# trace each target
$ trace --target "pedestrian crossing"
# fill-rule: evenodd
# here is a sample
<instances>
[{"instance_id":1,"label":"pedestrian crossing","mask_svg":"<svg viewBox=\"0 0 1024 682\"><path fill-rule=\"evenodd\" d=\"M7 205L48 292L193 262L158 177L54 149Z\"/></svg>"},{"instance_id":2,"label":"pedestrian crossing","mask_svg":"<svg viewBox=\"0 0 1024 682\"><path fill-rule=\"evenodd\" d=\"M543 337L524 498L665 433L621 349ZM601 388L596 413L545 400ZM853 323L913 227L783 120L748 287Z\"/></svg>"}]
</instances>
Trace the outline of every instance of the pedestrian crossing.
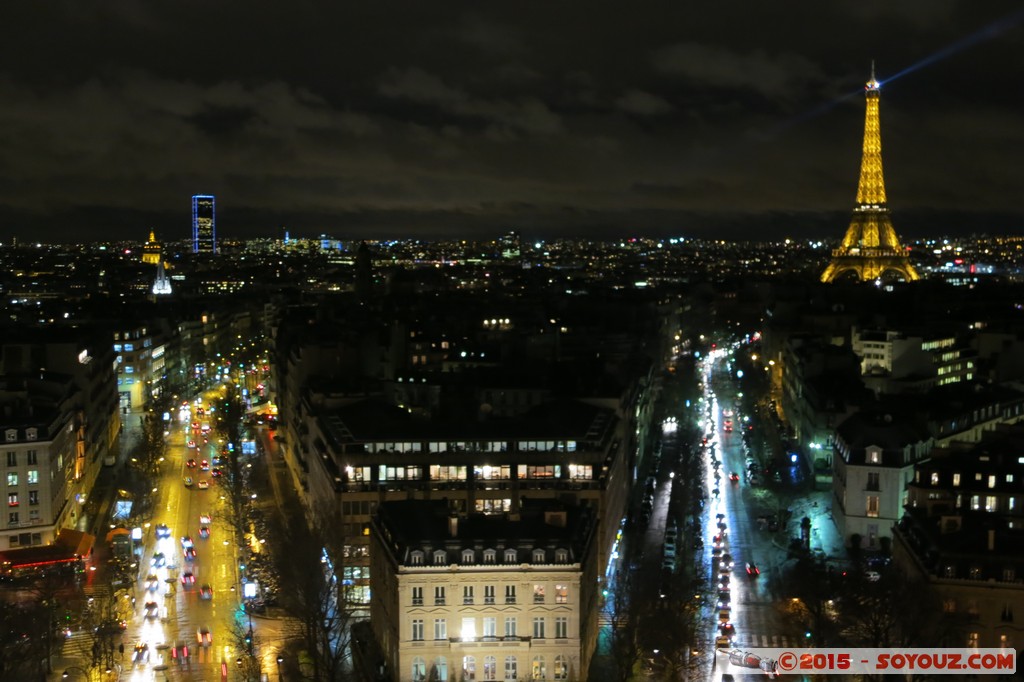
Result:
<instances>
[{"instance_id":1,"label":"pedestrian crossing","mask_svg":"<svg viewBox=\"0 0 1024 682\"><path fill-rule=\"evenodd\" d=\"M107 597L111 595L111 589L109 585L104 583L97 584L91 584L83 586L83 592L86 596L95 598L102 597Z\"/></svg>"},{"instance_id":2,"label":"pedestrian crossing","mask_svg":"<svg viewBox=\"0 0 1024 682\"><path fill-rule=\"evenodd\" d=\"M797 638L784 635L773 635L761 634L739 633L733 639L732 647L736 648L751 647L776 648L786 648L798 646L800 643Z\"/></svg>"}]
</instances>

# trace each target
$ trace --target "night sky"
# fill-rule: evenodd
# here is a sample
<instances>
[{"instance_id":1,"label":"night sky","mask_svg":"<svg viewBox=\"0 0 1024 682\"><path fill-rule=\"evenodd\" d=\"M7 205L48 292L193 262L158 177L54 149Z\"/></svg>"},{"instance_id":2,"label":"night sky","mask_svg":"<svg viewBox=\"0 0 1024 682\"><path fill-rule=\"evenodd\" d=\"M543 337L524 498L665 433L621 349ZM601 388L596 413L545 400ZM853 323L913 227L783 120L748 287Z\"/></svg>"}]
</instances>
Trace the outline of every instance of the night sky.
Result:
<instances>
[{"instance_id":1,"label":"night sky","mask_svg":"<svg viewBox=\"0 0 1024 682\"><path fill-rule=\"evenodd\" d=\"M190 236L190 195L212 192L218 201L218 234L225 239L273 235L285 224L295 236L332 235L339 238L445 237L486 238L517 228L528 237L654 235L840 238L855 197L863 122L863 86L874 58L882 88L883 159L894 223L900 235L1024 232L1024 13L1020 3L965 0L765 2L308 2L154 2L5 2L0 20L0 240L87 241L116 238L144 239L152 228L166 241Z\"/></svg>"}]
</instances>

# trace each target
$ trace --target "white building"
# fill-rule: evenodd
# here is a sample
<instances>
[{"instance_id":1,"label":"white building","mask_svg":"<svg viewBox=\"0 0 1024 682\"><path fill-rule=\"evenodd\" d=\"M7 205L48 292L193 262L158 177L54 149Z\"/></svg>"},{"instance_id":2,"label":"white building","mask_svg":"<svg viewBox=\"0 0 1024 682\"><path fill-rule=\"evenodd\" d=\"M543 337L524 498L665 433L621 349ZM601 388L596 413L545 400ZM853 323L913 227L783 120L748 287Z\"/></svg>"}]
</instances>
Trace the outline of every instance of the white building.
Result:
<instances>
[{"instance_id":1,"label":"white building","mask_svg":"<svg viewBox=\"0 0 1024 682\"><path fill-rule=\"evenodd\" d=\"M447 502L409 500L382 503L372 524L371 575L371 625L384 655L389 678L400 682L466 680L585 680L596 644L597 618L596 519L590 509L552 506L551 502L524 506L520 514L450 516Z\"/></svg>"},{"instance_id":2,"label":"white building","mask_svg":"<svg viewBox=\"0 0 1024 682\"><path fill-rule=\"evenodd\" d=\"M73 489L73 481L84 473L77 468L84 462L75 456L76 437L71 414L65 413L40 414L26 406L20 412L7 404L1 425L4 439L2 457L6 524L0 530L0 550L52 544L60 528L72 525L76 502L68 497Z\"/></svg>"},{"instance_id":3,"label":"white building","mask_svg":"<svg viewBox=\"0 0 1024 682\"><path fill-rule=\"evenodd\" d=\"M837 428L833 461L833 515L841 534L847 544L859 537L862 548L878 548L881 538L891 538L893 525L902 517L908 494L908 484L913 480L914 466L928 455L933 442L924 424L918 424L916 419L890 414L874 414L861 412L849 417Z\"/></svg>"}]
</instances>

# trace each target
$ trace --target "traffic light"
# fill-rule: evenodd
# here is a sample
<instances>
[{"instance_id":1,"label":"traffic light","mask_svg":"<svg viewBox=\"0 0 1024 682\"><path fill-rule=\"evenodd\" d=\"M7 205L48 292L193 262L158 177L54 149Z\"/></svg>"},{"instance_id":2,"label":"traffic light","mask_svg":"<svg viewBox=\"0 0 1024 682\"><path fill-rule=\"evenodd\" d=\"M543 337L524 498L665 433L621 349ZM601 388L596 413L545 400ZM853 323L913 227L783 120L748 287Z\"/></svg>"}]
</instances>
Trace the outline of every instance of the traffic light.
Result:
<instances>
[{"instance_id":1,"label":"traffic light","mask_svg":"<svg viewBox=\"0 0 1024 682\"><path fill-rule=\"evenodd\" d=\"M250 629L245 636L245 643L249 654L252 655L253 653L253 635Z\"/></svg>"}]
</instances>

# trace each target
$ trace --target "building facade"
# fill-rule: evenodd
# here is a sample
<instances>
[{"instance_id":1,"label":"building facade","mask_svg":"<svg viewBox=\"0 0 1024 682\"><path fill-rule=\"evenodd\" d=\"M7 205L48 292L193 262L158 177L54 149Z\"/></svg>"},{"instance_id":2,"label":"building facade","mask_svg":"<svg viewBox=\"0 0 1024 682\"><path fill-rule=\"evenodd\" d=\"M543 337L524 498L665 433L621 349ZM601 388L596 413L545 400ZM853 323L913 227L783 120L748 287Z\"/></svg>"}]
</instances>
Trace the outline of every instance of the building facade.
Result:
<instances>
[{"instance_id":1,"label":"building facade","mask_svg":"<svg viewBox=\"0 0 1024 682\"><path fill-rule=\"evenodd\" d=\"M934 451L931 458L917 467L909 492L907 513L894 530L893 559L909 575L926 580L940 595L951 646L1018 648L1024 643L1024 626L1016 618L1024 618L1024 455L1024 427L1015 424L987 432L979 443L962 443Z\"/></svg>"},{"instance_id":2,"label":"building facade","mask_svg":"<svg viewBox=\"0 0 1024 682\"><path fill-rule=\"evenodd\" d=\"M13 549L53 543L60 529L72 525L76 502L67 495L76 478L84 474L75 455L74 414L66 409L52 409L58 406L35 406L30 403L7 402L2 420L4 470L6 522L0 531L0 550Z\"/></svg>"},{"instance_id":3,"label":"building facade","mask_svg":"<svg viewBox=\"0 0 1024 682\"><path fill-rule=\"evenodd\" d=\"M393 500L445 498L458 513L518 514L526 500L566 500L591 507L598 518L597 555L603 566L608 562L626 507L631 479L622 442L621 423L612 410L576 401L549 402L515 419L478 422L415 419L402 409L373 400L360 400L328 410L306 403L309 416L293 431L310 450L305 461L303 483L308 510L342 524L353 559L344 577L364 589L363 600L369 600L371 553L364 531L380 503Z\"/></svg>"},{"instance_id":4,"label":"building facade","mask_svg":"<svg viewBox=\"0 0 1024 682\"><path fill-rule=\"evenodd\" d=\"M594 549L594 515L587 509L529 504L516 515L452 515L445 501L406 501L381 504L372 526L373 562L371 625L384 654L389 679L405 682L476 680L585 680L597 641L597 564Z\"/></svg>"},{"instance_id":5,"label":"building facade","mask_svg":"<svg viewBox=\"0 0 1024 682\"><path fill-rule=\"evenodd\" d=\"M914 419L891 413L876 414L861 412L850 417L837 428L833 461L833 516L847 545L859 542L860 546L871 549L879 549L882 538L890 538L892 526L902 517L908 494L906 489L914 475L914 466L927 456L933 443L926 429Z\"/></svg>"},{"instance_id":6,"label":"building facade","mask_svg":"<svg viewBox=\"0 0 1024 682\"><path fill-rule=\"evenodd\" d=\"M217 244L215 214L215 197L210 195L194 195L192 199L192 250L194 254L214 255L217 251Z\"/></svg>"}]
</instances>

